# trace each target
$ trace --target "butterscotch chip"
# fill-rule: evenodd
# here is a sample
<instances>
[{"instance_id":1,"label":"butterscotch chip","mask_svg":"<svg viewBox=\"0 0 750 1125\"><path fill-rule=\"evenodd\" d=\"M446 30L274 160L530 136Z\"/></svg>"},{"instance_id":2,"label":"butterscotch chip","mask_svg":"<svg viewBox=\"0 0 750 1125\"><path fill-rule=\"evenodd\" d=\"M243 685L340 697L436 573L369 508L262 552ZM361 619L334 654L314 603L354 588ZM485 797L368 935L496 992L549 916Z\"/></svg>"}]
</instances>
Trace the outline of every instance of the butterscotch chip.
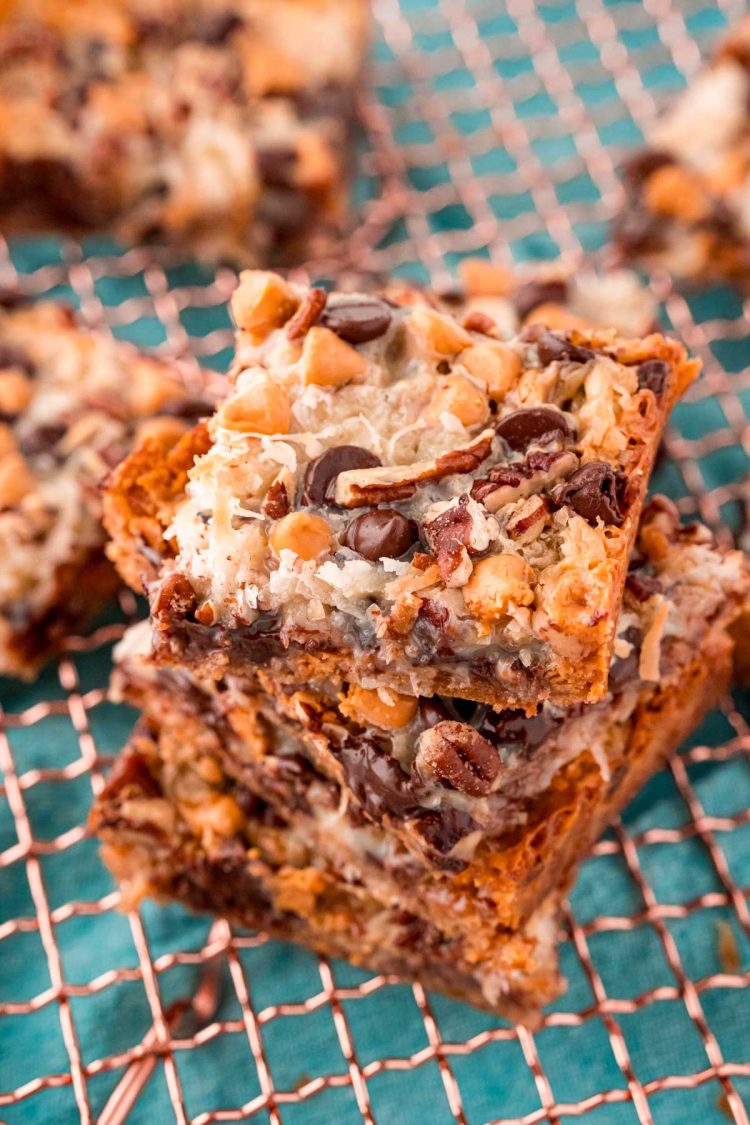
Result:
<instances>
[{"instance_id":1,"label":"butterscotch chip","mask_svg":"<svg viewBox=\"0 0 750 1125\"><path fill-rule=\"evenodd\" d=\"M307 512L293 512L276 522L270 534L270 544L277 556L283 550L290 550L305 560L315 559L330 547L331 540L331 528L323 518Z\"/></svg>"},{"instance_id":2,"label":"butterscotch chip","mask_svg":"<svg viewBox=\"0 0 750 1125\"><path fill-rule=\"evenodd\" d=\"M417 711L417 700L413 697L401 695L391 692L381 694L376 690L368 689L358 686L353 686L348 689L346 697L342 704L342 710L364 726L371 725L387 730L394 730L403 727L412 721Z\"/></svg>"},{"instance_id":3,"label":"butterscotch chip","mask_svg":"<svg viewBox=\"0 0 750 1125\"><path fill-rule=\"evenodd\" d=\"M459 274L469 297L482 296L503 297L508 295L513 290L515 283L512 271L479 258L470 258L462 261L459 265Z\"/></svg>"},{"instance_id":4,"label":"butterscotch chip","mask_svg":"<svg viewBox=\"0 0 750 1125\"><path fill-rule=\"evenodd\" d=\"M447 412L454 415L467 427L486 422L489 415L489 404L485 395L468 379L460 375L453 375L447 377L437 388L428 406L425 416L427 421L434 424L438 423L443 412Z\"/></svg>"},{"instance_id":5,"label":"butterscotch chip","mask_svg":"<svg viewBox=\"0 0 750 1125\"><path fill-rule=\"evenodd\" d=\"M220 410L217 417L219 424L231 430L246 433L269 434L281 434L288 433L291 425L291 405L288 393L284 387L263 373L259 373L247 390L229 399Z\"/></svg>"},{"instance_id":6,"label":"butterscotch chip","mask_svg":"<svg viewBox=\"0 0 750 1125\"><path fill-rule=\"evenodd\" d=\"M305 383L323 386L335 386L344 384L367 371L367 360L351 346L343 341L330 329L318 326L309 329L303 346L302 365Z\"/></svg>"},{"instance_id":7,"label":"butterscotch chip","mask_svg":"<svg viewBox=\"0 0 750 1125\"><path fill-rule=\"evenodd\" d=\"M482 559L475 565L471 576L463 589L463 597L469 611L481 620L490 622L501 620L515 609L532 604L534 597L532 586L535 580L534 570L519 556L506 554Z\"/></svg>"},{"instance_id":8,"label":"butterscotch chip","mask_svg":"<svg viewBox=\"0 0 750 1125\"><path fill-rule=\"evenodd\" d=\"M445 315L424 306L418 306L411 311L406 321L407 328L417 341L420 347L439 356L452 356L473 343L472 338L466 330Z\"/></svg>"},{"instance_id":9,"label":"butterscotch chip","mask_svg":"<svg viewBox=\"0 0 750 1125\"><path fill-rule=\"evenodd\" d=\"M232 295L231 304L232 315L239 329L248 333L256 340L261 340L273 330L286 322L293 314L297 306L290 288L278 274L258 271L245 271L240 276L240 283Z\"/></svg>"},{"instance_id":10,"label":"butterscotch chip","mask_svg":"<svg viewBox=\"0 0 750 1125\"><path fill-rule=\"evenodd\" d=\"M505 395L517 380L521 370L521 360L518 354L507 345L497 342L482 342L473 345L460 354L460 361L469 373L485 383L491 397L500 397Z\"/></svg>"}]
</instances>

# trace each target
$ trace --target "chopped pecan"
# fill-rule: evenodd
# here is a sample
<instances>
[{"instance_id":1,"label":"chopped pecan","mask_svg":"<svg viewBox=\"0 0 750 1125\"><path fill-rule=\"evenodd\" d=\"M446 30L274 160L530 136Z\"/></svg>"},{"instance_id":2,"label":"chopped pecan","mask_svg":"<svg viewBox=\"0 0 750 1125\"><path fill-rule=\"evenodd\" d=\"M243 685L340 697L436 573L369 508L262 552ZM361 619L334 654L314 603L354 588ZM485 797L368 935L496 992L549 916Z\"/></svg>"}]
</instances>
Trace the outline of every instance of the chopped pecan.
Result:
<instances>
[{"instance_id":1,"label":"chopped pecan","mask_svg":"<svg viewBox=\"0 0 750 1125\"><path fill-rule=\"evenodd\" d=\"M302 303L286 325L286 334L291 341L303 338L310 328L319 321L327 300L327 292L321 288L312 288L307 293Z\"/></svg>"},{"instance_id":2,"label":"chopped pecan","mask_svg":"<svg viewBox=\"0 0 750 1125\"><path fill-rule=\"evenodd\" d=\"M490 470L486 479L475 481L470 495L491 512L496 512L506 505L539 493L558 481L570 475L578 465L578 457L570 451L532 452L524 461L517 464L498 466Z\"/></svg>"},{"instance_id":3,"label":"chopped pecan","mask_svg":"<svg viewBox=\"0 0 750 1125\"><path fill-rule=\"evenodd\" d=\"M463 321L463 326L469 331L476 331L486 335L492 335L496 328L496 323L491 316L477 308L468 312Z\"/></svg>"},{"instance_id":4,"label":"chopped pecan","mask_svg":"<svg viewBox=\"0 0 750 1125\"><path fill-rule=\"evenodd\" d=\"M471 571L467 551L479 552L487 549L490 539L482 509L465 494L456 502L451 502L446 506L441 504L433 506L426 515L423 530L427 543L435 554L443 583L449 586L463 585ZM430 512L436 508L444 509L430 519Z\"/></svg>"},{"instance_id":5,"label":"chopped pecan","mask_svg":"<svg viewBox=\"0 0 750 1125\"><path fill-rule=\"evenodd\" d=\"M502 763L497 749L468 724L447 719L420 734L417 754L413 768L416 778L424 782L433 782L475 797L487 796L491 791L502 767Z\"/></svg>"},{"instance_id":6,"label":"chopped pecan","mask_svg":"<svg viewBox=\"0 0 750 1125\"><path fill-rule=\"evenodd\" d=\"M520 544L528 543L537 538L543 529L549 510L545 500L540 496L533 496L526 500L521 506L509 519L505 528L506 534Z\"/></svg>"},{"instance_id":7,"label":"chopped pecan","mask_svg":"<svg viewBox=\"0 0 750 1125\"><path fill-rule=\"evenodd\" d=\"M452 450L434 459L417 462L407 465L386 466L352 470L341 472L336 479L335 501L338 506L346 508L375 505L384 502L408 499L421 484L453 474L470 473L489 455L492 446L493 432L486 429L466 447Z\"/></svg>"},{"instance_id":8,"label":"chopped pecan","mask_svg":"<svg viewBox=\"0 0 750 1125\"><path fill-rule=\"evenodd\" d=\"M197 601L197 596L192 586L186 576L176 571L167 576L161 584L152 607L152 616L157 626L162 622L168 626L173 620L185 618L196 609Z\"/></svg>"},{"instance_id":9,"label":"chopped pecan","mask_svg":"<svg viewBox=\"0 0 750 1125\"><path fill-rule=\"evenodd\" d=\"M281 478L277 478L270 486L262 506L262 510L267 517L273 520L279 520L288 514L290 510L290 504L289 495L285 483Z\"/></svg>"}]
</instances>

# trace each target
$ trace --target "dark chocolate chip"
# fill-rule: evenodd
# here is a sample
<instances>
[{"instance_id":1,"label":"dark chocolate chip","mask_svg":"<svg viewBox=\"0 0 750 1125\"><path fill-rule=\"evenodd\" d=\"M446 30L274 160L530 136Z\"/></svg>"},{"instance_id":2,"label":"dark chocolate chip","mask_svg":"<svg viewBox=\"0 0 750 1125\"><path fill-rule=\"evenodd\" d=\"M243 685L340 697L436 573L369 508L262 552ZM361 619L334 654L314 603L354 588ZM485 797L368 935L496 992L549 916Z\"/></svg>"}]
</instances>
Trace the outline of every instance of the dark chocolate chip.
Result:
<instances>
[{"instance_id":1,"label":"dark chocolate chip","mask_svg":"<svg viewBox=\"0 0 750 1125\"><path fill-rule=\"evenodd\" d=\"M522 710L505 710L498 713L487 710L477 728L482 735L499 746L515 753L527 753L536 749L544 743L550 735L556 731L565 719L565 711L543 707L537 714L529 716Z\"/></svg>"},{"instance_id":2,"label":"dark chocolate chip","mask_svg":"<svg viewBox=\"0 0 750 1125\"><path fill-rule=\"evenodd\" d=\"M613 231L613 241L626 257L638 256L660 249L664 243L663 220L647 211L641 203L634 203L630 209L622 214L615 223Z\"/></svg>"},{"instance_id":3,"label":"dark chocolate chip","mask_svg":"<svg viewBox=\"0 0 750 1125\"><path fill-rule=\"evenodd\" d=\"M544 407L536 407L517 411L507 415L496 424L496 433L515 451L523 452L532 444L546 444L554 440L567 441L573 436L570 426L562 413L556 409Z\"/></svg>"},{"instance_id":4,"label":"dark chocolate chip","mask_svg":"<svg viewBox=\"0 0 750 1125\"><path fill-rule=\"evenodd\" d=\"M6 310L10 310L22 307L30 302L30 298L18 289L11 286L0 286L0 308Z\"/></svg>"},{"instance_id":5,"label":"dark chocolate chip","mask_svg":"<svg viewBox=\"0 0 750 1125\"><path fill-rule=\"evenodd\" d=\"M420 720L424 729L429 729L444 721L457 718L455 712L452 713L448 706L442 701L440 697L421 697L418 704Z\"/></svg>"},{"instance_id":6,"label":"dark chocolate chip","mask_svg":"<svg viewBox=\"0 0 750 1125\"><path fill-rule=\"evenodd\" d=\"M623 633L622 638L632 646L627 656L614 659L610 667L609 676L609 690L620 689L629 683L637 681L640 658L640 649L642 638L640 629L635 626L631 626Z\"/></svg>"},{"instance_id":7,"label":"dark chocolate chip","mask_svg":"<svg viewBox=\"0 0 750 1125\"><path fill-rule=\"evenodd\" d=\"M362 514L354 519L347 527L343 537L343 544L370 561L376 561L381 558L401 558L417 540L418 532L415 523L394 509L377 509Z\"/></svg>"},{"instance_id":8,"label":"dark chocolate chip","mask_svg":"<svg viewBox=\"0 0 750 1125\"><path fill-rule=\"evenodd\" d=\"M327 307L322 316L322 324L351 344L361 344L378 338L386 332L391 322L392 314L388 306L378 298L361 298L342 301Z\"/></svg>"},{"instance_id":9,"label":"dark chocolate chip","mask_svg":"<svg viewBox=\"0 0 750 1125\"><path fill-rule=\"evenodd\" d=\"M640 389L650 389L658 400L665 388L670 370L669 366L664 360L654 359L646 361L639 365L637 371L638 385Z\"/></svg>"},{"instance_id":10,"label":"dark chocolate chip","mask_svg":"<svg viewBox=\"0 0 750 1125\"><path fill-rule=\"evenodd\" d=\"M230 35L244 26L244 21L237 13L229 11L223 12L205 13L200 16L191 30L191 37L209 46L218 46L224 43Z\"/></svg>"},{"instance_id":11,"label":"dark chocolate chip","mask_svg":"<svg viewBox=\"0 0 750 1125\"><path fill-rule=\"evenodd\" d=\"M519 287L514 296L514 302L519 318L523 321L528 314L541 305L547 303L564 304L567 298L568 290L567 282L562 279L552 279L547 281L530 281Z\"/></svg>"},{"instance_id":12,"label":"dark chocolate chip","mask_svg":"<svg viewBox=\"0 0 750 1125\"><path fill-rule=\"evenodd\" d=\"M257 150L256 158L259 176L264 183L276 186L290 187L293 183L293 178L297 156L296 150L288 146L276 146Z\"/></svg>"},{"instance_id":13,"label":"dark chocolate chip","mask_svg":"<svg viewBox=\"0 0 750 1125\"><path fill-rule=\"evenodd\" d=\"M16 348L8 344L0 343L0 369L4 370L15 367L30 377L34 376L36 369L35 365L28 355Z\"/></svg>"},{"instance_id":14,"label":"dark chocolate chip","mask_svg":"<svg viewBox=\"0 0 750 1125\"><path fill-rule=\"evenodd\" d=\"M566 505L594 526L599 520L608 525L620 526L624 519L623 504L625 488L625 480L623 475L603 461L593 461L584 465L573 473L566 483L554 491L553 498L558 505Z\"/></svg>"},{"instance_id":15,"label":"dark chocolate chip","mask_svg":"<svg viewBox=\"0 0 750 1125\"><path fill-rule=\"evenodd\" d=\"M309 463L305 471L301 503L319 505L332 502L334 498L336 479L341 472L356 469L374 468L380 466L381 462L374 454L363 448L351 445L343 445L330 448L313 461Z\"/></svg>"},{"instance_id":16,"label":"dark chocolate chip","mask_svg":"<svg viewBox=\"0 0 750 1125\"><path fill-rule=\"evenodd\" d=\"M573 362L583 364L594 358L595 352L590 349L578 346L564 336L560 336L548 330L544 329L537 339L537 345L540 361L545 365L555 362Z\"/></svg>"},{"instance_id":17,"label":"dark chocolate chip","mask_svg":"<svg viewBox=\"0 0 750 1125\"><path fill-rule=\"evenodd\" d=\"M347 738L338 751L349 788L367 813L376 821L380 821L383 815L400 816L415 815L421 807L408 775L388 752L373 739L367 736Z\"/></svg>"},{"instance_id":18,"label":"dark chocolate chip","mask_svg":"<svg viewBox=\"0 0 750 1125\"><path fill-rule=\"evenodd\" d=\"M448 854L460 840L477 828L477 824L468 813L448 806L424 813L415 820L414 828L430 847L443 856ZM460 866L466 866L463 861Z\"/></svg>"},{"instance_id":19,"label":"dark chocolate chip","mask_svg":"<svg viewBox=\"0 0 750 1125\"><path fill-rule=\"evenodd\" d=\"M644 602L656 594L661 593L663 588L661 583L657 578L644 574L636 572L630 572L626 579L626 590L639 602Z\"/></svg>"},{"instance_id":20,"label":"dark chocolate chip","mask_svg":"<svg viewBox=\"0 0 750 1125\"><path fill-rule=\"evenodd\" d=\"M675 163L675 158L669 152L646 148L630 157L624 164L622 168L622 175L625 181L633 188L640 188L651 175L660 168Z\"/></svg>"},{"instance_id":21,"label":"dark chocolate chip","mask_svg":"<svg viewBox=\"0 0 750 1125\"><path fill-rule=\"evenodd\" d=\"M57 444L67 431L67 427L61 423L52 423L45 425L41 425L31 430L20 439L19 447L24 456L31 457L47 454L54 455Z\"/></svg>"}]
</instances>

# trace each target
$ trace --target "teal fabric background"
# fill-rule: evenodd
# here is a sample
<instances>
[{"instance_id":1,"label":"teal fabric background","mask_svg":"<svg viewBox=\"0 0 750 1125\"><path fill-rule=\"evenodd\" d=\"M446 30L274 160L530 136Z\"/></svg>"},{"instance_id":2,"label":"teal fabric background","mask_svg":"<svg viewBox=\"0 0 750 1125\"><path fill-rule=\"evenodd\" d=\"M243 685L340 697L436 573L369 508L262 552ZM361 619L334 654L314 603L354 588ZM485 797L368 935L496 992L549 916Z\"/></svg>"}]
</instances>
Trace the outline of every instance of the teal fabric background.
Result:
<instances>
[{"instance_id":1,"label":"teal fabric background","mask_svg":"<svg viewBox=\"0 0 750 1125\"><path fill-rule=\"evenodd\" d=\"M733 1088L750 1108L750 814L750 767L744 742L725 752L722 745L745 734L750 696L738 692L735 707L713 715L691 741L683 765L664 770L646 786L606 845L585 865L570 900L579 943L563 942L562 963L569 985L542 1031L524 1042L492 1018L437 996L429 1001L470 1125L497 1120L584 1121L612 1125L639 1120L609 1033L621 1034L636 1082L646 1088L648 1110L659 1125L726 1121L719 1080L661 1082L667 1076L702 1075L711 1065L706 1046L728 1066ZM706 51L726 17L708 4L644 5L623 1L540 4L407 0L379 2L373 76L379 105L356 193L371 228L384 215L382 234L364 260L372 267L427 281L438 257L449 268L484 245L468 183L485 184L485 228L519 259L552 258L575 242L594 252L604 243L608 206L586 155L638 143L640 132L611 73L600 65L601 50L627 49L647 90L660 102L682 86L698 61L690 43ZM98 699L109 672L108 644L72 656L62 675L53 667L32 688L5 681L0 688L9 744L21 789L84 1065L137 1044L151 1025L130 922L107 905L114 888L82 826L99 774L127 737L134 714ZM710 362L704 382L675 412L670 451L657 470L654 486L737 529L742 511L733 485L747 474L750 336L738 294L718 289L685 299L668 293L664 315ZM0 1108L0 1120L13 1125L79 1120L50 974L54 969L35 924L28 853L9 806L9 786L0 797L0 925L0 1093L43 1078L24 1100ZM361 1122L330 1004L274 1015L274 1005L297 1004L322 992L318 959L300 950L268 942L239 952L275 1089L291 1092L318 1076L339 1075L343 1083L278 1109L284 1125ZM367 974L335 963L335 984L354 991L341 1002L360 1065L414 1058L421 1065L380 1067L366 1082L377 1125L454 1121L436 1059L420 1062L430 1042L413 991L404 985L362 990ZM12 245L12 261L33 290L79 302L82 289L100 301L119 335L158 349L168 339L156 311L143 317L140 300L159 289L137 261L101 239L88 242L79 266L69 245L50 238ZM241 1107L259 1095L260 1085L232 986L228 981L219 1015L231 1030L176 1056L187 1118L208 1121L213 1110ZM164 1005L194 989L197 969L184 955L201 948L210 924L176 909L145 906L142 915ZM199 296L213 273L187 264L163 273L188 343L218 370L229 360L226 309ZM488 50L492 74L513 108L493 122L486 89L466 61L478 57L468 34L475 26ZM150 1124L174 1119L162 1065L138 1101L130 1121ZM94 1066L86 1080L95 1116L122 1072ZM728 923L738 945L740 968L725 973L718 955L718 922ZM560 93L554 67L529 54L533 42L558 44L558 63L572 77L569 91ZM381 157L392 142L403 147L399 183L415 194L402 205ZM529 1063L530 1042L560 1111L548 1117ZM580 101L589 132L558 108L550 83L565 107ZM565 207L571 229L546 224L544 206ZM519 157L512 121L527 129L532 142ZM68 768L65 779L39 780L33 771ZM66 904L102 902L105 909L71 913ZM36 998L32 1014L15 1014L11 1005ZM34 706L56 700L56 713L40 718ZM385 209L374 212L370 201L384 193ZM127 317L130 300L138 303L139 316ZM660 30L651 12L666 14ZM265 1109L246 1120L268 1120ZM689 829L698 814L703 832Z\"/></svg>"}]
</instances>

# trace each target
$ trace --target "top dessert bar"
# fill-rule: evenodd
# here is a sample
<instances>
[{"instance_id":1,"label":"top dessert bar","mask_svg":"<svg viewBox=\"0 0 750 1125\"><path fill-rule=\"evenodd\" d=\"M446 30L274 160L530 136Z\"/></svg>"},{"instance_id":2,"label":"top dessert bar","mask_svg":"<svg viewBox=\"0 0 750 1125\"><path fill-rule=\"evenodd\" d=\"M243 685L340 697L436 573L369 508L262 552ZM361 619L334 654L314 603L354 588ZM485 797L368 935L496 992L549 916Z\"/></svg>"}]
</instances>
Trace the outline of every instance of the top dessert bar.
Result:
<instances>
[{"instance_id":1,"label":"top dessert bar","mask_svg":"<svg viewBox=\"0 0 750 1125\"><path fill-rule=\"evenodd\" d=\"M732 278L746 283L750 274L750 16L740 21L722 42L710 64L696 76L647 136L647 146L624 164L625 206L615 226L614 241L624 259L645 261L651 267L663 267L676 277L696 279Z\"/></svg>"},{"instance_id":2,"label":"top dessert bar","mask_svg":"<svg viewBox=\"0 0 750 1125\"><path fill-rule=\"evenodd\" d=\"M99 486L103 477L138 441L150 435L157 449L170 443L210 407L206 400L195 401L179 366L135 351L131 346L79 325L69 307L46 302L26 305L12 293L0 297L0 541L3 545L3 564L0 574L0 673L31 677L65 634L78 627L116 588L118 579L105 557Z\"/></svg>"},{"instance_id":3,"label":"top dessert bar","mask_svg":"<svg viewBox=\"0 0 750 1125\"><path fill-rule=\"evenodd\" d=\"M128 242L156 237L204 255L254 264L300 261L328 250L345 217L348 171L355 128L354 101L368 43L368 0L10 0L0 12L0 205L4 229L59 225L80 229L106 227Z\"/></svg>"},{"instance_id":4,"label":"top dessert bar","mask_svg":"<svg viewBox=\"0 0 750 1125\"><path fill-rule=\"evenodd\" d=\"M382 298L304 289L269 273L245 272L232 301L238 334L231 393L210 421L155 464L154 450L143 448L112 475L106 507L113 556L127 580L148 590L159 661L186 665L202 675L247 674L272 660L277 676L335 677L418 695L438 693L533 711L544 698L564 705L603 697L630 551L658 440L670 407L698 371L680 344L656 334L628 342L610 331L580 327L558 332L534 323L508 341L498 339L490 316L473 312L459 319L424 302L401 306Z\"/></svg>"}]
</instances>

